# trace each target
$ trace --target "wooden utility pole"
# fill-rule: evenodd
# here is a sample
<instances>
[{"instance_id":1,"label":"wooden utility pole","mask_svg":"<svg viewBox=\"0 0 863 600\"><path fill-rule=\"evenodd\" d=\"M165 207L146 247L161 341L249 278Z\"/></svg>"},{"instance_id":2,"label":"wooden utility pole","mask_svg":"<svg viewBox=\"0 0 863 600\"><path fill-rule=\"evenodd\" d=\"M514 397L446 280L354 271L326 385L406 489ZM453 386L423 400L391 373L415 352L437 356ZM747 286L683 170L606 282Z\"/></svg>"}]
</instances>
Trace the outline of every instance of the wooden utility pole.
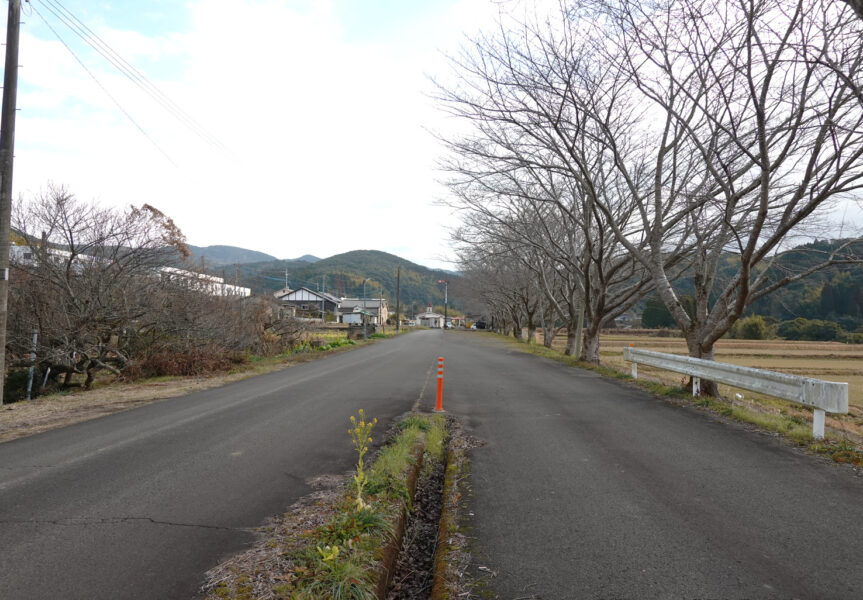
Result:
<instances>
[{"instance_id":1,"label":"wooden utility pole","mask_svg":"<svg viewBox=\"0 0 863 600\"><path fill-rule=\"evenodd\" d=\"M397 295L396 318L396 331L400 333L400 272L401 268L399 264L397 272Z\"/></svg>"},{"instance_id":2,"label":"wooden utility pole","mask_svg":"<svg viewBox=\"0 0 863 600\"><path fill-rule=\"evenodd\" d=\"M9 261L11 234L11 215L12 185L17 88L19 35L20 23L20 0L10 0L7 21L7 37L2 101L2 113L0 113L0 404L4 404L5 368L5 358L9 281Z\"/></svg>"}]
</instances>

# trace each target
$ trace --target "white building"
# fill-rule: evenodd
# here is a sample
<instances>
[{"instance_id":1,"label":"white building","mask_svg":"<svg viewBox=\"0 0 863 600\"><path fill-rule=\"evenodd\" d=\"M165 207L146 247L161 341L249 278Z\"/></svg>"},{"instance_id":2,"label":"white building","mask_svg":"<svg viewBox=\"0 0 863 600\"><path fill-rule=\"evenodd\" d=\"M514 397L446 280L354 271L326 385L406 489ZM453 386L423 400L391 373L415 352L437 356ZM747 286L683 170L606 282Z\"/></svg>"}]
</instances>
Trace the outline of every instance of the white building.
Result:
<instances>
[{"instance_id":1,"label":"white building","mask_svg":"<svg viewBox=\"0 0 863 600\"><path fill-rule=\"evenodd\" d=\"M416 316L417 325L433 328L444 328L444 315L432 311L431 305L429 305L425 313L421 313Z\"/></svg>"},{"instance_id":2,"label":"white building","mask_svg":"<svg viewBox=\"0 0 863 600\"><path fill-rule=\"evenodd\" d=\"M384 298L341 298L339 310L339 321L348 323L361 321L344 320L346 316L350 319L355 319L354 315L361 312L367 312L370 324L380 324L385 322L388 318L388 301Z\"/></svg>"}]
</instances>

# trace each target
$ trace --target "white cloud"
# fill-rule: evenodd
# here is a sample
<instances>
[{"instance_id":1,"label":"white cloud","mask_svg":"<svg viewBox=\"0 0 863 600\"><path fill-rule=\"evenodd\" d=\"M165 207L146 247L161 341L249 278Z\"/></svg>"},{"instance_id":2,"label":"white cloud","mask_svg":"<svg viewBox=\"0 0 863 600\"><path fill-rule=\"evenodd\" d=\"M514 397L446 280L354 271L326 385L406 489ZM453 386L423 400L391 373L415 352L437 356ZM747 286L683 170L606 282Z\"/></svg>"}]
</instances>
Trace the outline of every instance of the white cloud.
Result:
<instances>
[{"instance_id":1,"label":"white cloud","mask_svg":"<svg viewBox=\"0 0 863 600\"><path fill-rule=\"evenodd\" d=\"M444 192L435 182L434 161L441 149L424 128L434 129L442 117L425 96L428 86L425 76L442 67L441 49L454 51L464 31L473 31L497 11L496 5L485 0L444 3L444 9L424 12L377 37L350 36L339 19L339 2L305 2L203 0L191 4L189 29L150 36L127 29L97 28L98 35L147 74L150 79L226 145L231 153L219 152L196 137L119 74L98 61L84 48L75 47L102 83L178 166L174 166L129 122L62 46L39 29L39 39L25 29L22 37L20 112L16 144L16 192L27 195L51 180L66 184L81 197L115 205L150 202L172 216L195 245L232 244L288 258L306 253L324 256L365 247L397 253L422 264L436 265L449 253L444 227L450 220L447 210L432 204Z\"/></svg>"}]
</instances>

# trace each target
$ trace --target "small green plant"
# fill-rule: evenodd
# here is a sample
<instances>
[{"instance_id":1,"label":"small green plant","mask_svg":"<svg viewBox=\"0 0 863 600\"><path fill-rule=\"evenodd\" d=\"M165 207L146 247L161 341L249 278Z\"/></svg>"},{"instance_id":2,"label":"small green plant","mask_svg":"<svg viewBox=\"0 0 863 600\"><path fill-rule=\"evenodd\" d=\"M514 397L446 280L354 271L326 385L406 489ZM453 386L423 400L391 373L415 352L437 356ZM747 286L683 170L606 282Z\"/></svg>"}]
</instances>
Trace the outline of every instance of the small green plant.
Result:
<instances>
[{"instance_id":1,"label":"small green plant","mask_svg":"<svg viewBox=\"0 0 863 600\"><path fill-rule=\"evenodd\" d=\"M321 560L325 562L331 561L335 561L338 556L340 551L339 546L334 544L333 546L327 545L322 549L320 546L317 546L317 550L321 557Z\"/></svg>"},{"instance_id":2,"label":"small green plant","mask_svg":"<svg viewBox=\"0 0 863 600\"><path fill-rule=\"evenodd\" d=\"M363 409L359 409L358 413L359 419L353 416L350 417L351 427L348 431L350 435L355 451L358 453L358 460L356 468L356 472L353 477L356 487L357 496L355 502L357 508L362 509L366 507L366 503L363 499L363 491L367 482L367 478L364 469L364 457L367 452L372 441L371 433L374 426L377 422L376 417L372 421L366 422Z\"/></svg>"}]
</instances>

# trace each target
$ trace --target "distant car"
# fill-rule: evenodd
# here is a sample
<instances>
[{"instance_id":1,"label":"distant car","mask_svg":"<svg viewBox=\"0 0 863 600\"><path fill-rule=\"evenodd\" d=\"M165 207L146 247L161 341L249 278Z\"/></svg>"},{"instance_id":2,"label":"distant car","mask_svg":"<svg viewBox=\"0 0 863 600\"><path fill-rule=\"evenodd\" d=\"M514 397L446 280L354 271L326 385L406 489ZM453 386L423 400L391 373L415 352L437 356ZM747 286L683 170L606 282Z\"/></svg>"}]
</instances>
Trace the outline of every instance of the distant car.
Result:
<instances>
[{"instance_id":1,"label":"distant car","mask_svg":"<svg viewBox=\"0 0 863 600\"><path fill-rule=\"evenodd\" d=\"M472 330L476 330L477 328L476 324L472 324L470 328Z\"/></svg>"}]
</instances>

